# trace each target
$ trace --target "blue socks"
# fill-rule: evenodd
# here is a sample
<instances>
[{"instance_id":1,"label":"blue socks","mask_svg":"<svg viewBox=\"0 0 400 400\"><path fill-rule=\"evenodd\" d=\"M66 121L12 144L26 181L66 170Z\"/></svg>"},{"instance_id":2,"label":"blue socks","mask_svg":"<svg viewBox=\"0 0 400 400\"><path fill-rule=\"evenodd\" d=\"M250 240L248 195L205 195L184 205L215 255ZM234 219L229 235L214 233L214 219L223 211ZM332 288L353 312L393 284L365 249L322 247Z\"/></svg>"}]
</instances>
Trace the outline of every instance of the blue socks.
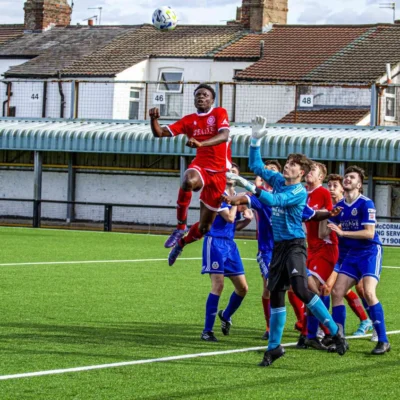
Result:
<instances>
[{"instance_id":1,"label":"blue socks","mask_svg":"<svg viewBox=\"0 0 400 400\"><path fill-rule=\"evenodd\" d=\"M328 311L329 311L330 307L330 297L329 295L327 296L320 296L321 299Z\"/></svg>"},{"instance_id":2,"label":"blue socks","mask_svg":"<svg viewBox=\"0 0 400 400\"><path fill-rule=\"evenodd\" d=\"M384 312L382 306L380 302L372 306L369 306L370 317L372 321L374 327L378 335L378 341L383 342L387 343L388 339L386 333L386 328L384 318Z\"/></svg>"},{"instance_id":3,"label":"blue socks","mask_svg":"<svg viewBox=\"0 0 400 400\"><path fill-rule=\"evenodd\" d=\"M207 300L206 305L205 324L203 333L204 332L214 331L213 330L213 328L215 321L218 309L218 305L220 297L214 294L210 293Z\"/></svg>"},{"instance_id":4,"label":"blue socks","mask_svg":"<svg viewBox=\"0 0 400 400\"><path fill-rule=\"evenodd\" d=\"M343 305L339 305L341 306L336 306L332 308L332 315L335 322L343 326L343 334L345 334L345 329L346 311L346 307Z\"/></svg>"},{"instance_id":5,"label":"blue socks","mask_svg":"<svg viewBox=\"0 0 400 400\"><path fill-rule=\"evenodd\" d=\"M318 295L314 295L314 296L311 300L306 306L319 321L320 322L327 327L332 335L336 335L338 331L338 328L335 322L325 306L321 300Z\"/></svg>"},{"instance_id":6,"label":"blue socks","mask_svg":"<svg viewBox=\"0 0 400 400\"><path fill-rule=\"evenodd\" d=\"M270 335L267 350L272 350L279 346L281 342L283 331L286 320L286 307L274 308L271 307L270 330Z\"/></svg>"},{"instance_id":7,"label":"blue socks","mask_svg":"<svg viewBox=\"0 0 400 400\"><path fill-rule=\"evenodd\" d=\"M231 317L240 306L244 298L240 296L234 291L231 296L228 304L222 315L225 320L229 321Z\"/></svg>"}]
</instances>

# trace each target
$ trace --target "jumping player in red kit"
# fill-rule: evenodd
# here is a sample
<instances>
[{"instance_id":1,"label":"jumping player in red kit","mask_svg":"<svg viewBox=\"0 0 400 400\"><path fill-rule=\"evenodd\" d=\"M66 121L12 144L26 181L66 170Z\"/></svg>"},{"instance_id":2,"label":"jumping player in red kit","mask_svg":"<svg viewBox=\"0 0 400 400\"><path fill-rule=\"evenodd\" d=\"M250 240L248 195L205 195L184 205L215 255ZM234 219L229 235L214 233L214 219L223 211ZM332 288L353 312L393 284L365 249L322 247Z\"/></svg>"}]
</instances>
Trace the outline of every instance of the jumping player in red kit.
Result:
<instances>
[{"instance_id":1,"label":"jumping player in red kit","mask_svg":"<svg viewBox=\"0 0 400 400\"><path fill-rule=\"evenodd\" d=\"M163 245L167 248L172 248L168 258L169 266L173 265L177 258L181 253L184 246L202 238L203 235L209 231L221 204L221 198L226 186L226 173L231 167L230 153L229 122L227 112L223 107L212 107L215 99L215 90L210 86L202 83L194 90L194 104L198 113L191 114L172 124L164 127L160 126L158 120L160 116L158 108L150 108L151 128L154 136L159 138L175 136L181 134L186 134L188 138L186 146L197 149L196 157L185 172L182 184L179 190L177 205L177 215L178 223L177 228ZM188 210L192 196L192 191L198 191L202 190L200 197L200 220L188 230L186 225Z\"/></svg>"}]
</instances>

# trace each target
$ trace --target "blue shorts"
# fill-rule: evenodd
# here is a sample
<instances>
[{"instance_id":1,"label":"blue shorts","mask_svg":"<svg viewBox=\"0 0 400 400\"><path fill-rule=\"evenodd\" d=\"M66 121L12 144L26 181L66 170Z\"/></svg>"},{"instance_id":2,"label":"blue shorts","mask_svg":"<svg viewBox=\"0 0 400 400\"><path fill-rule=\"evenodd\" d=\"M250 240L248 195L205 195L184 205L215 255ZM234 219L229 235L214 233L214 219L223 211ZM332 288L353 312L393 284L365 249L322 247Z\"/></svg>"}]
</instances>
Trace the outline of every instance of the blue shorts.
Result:
<instances>
[{"instance_id":1,"label":"blue shorts","mask_svg":"<svg viewBox=\"0 0 400 400\"><path fill-rule=\"evenodd\" d=\"M203 249L202 274L223 274L226 276L233 276L244 275L244 268L236 243L230 239L225 239L206 236L203 243Z\"/></svg>"},{"instance_id":2,"label":"blue shorts","mask_svg":"<svg viewBox=\"0 0 400 400\"><path fill-rule=\"evenodd\" d=\"M382 258L383 250L381 245L373 244L370 248L363 250L350 250L343 261L339 273L344 274L354 279L358 282L364 277L369 276L373 277L379 281L382 268Z\"/></svg>"},{"instance_id":3,"label":"blue shorts","mask_svg":"<svg viewBox=\"0 0 400 400\"><path fill-rule=\"evenodd\" d=\"M269 275L269 267L272 257L272 252L263 252L259 251L257 255L257 261L259 265L262 276L266 279L268 279Z\"/></svg>"},{"instance_id":4,"label":"blue shorts","mask_svg":"<svg viewBox=\"0 0 400 400\"><path fill-rule=\"evenodd\" d=\"M341 269L344 259L345 259L348 252L347 248L346 250L342 249L339 246L339 256L337 261L334 267L334 272L339 273Z\"/></svg>"}]
</instances>

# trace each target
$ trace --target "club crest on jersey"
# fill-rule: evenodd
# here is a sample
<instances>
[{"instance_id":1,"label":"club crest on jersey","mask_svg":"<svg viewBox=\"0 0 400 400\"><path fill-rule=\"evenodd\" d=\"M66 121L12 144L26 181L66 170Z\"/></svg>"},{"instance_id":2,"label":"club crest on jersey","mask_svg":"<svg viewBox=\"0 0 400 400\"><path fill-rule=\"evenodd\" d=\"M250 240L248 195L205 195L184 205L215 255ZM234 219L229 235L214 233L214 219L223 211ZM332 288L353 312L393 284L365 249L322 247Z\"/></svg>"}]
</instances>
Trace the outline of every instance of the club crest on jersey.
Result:
<instances>
[{"instance_id":1,"label":"club crest on jersey","mask_svg":"<svg viewBox=\"0 0 400 400\"><path fill-rule=\"evenodd\" d=\"M351 212L352 217L353 216L356 216L358 214L358 210L355 208L353 208Z\"/></svg>"},{"instance_id":2,"label":"club crest on jersey","mask_svg":"<svg viewBox=\"0 0 400 400\"><path fill-rule=\"evenodd\" d=\"M217 269L219 268L219 263L215 261L215 262L212 263L212 269L216 270Z\"/></svg>"},{"instance_id":3,"label":"club crest on jersey","mask_svg":"<svg viewBox=\"0 0 400 400\"><path fill-rule=\"evenodd\" d=\"M193 122L194 126L197 126L197 121L195 121Z\"/></svg>"},{"instance_id":4,"label":"club crest on jersey","mask_svg":"<svg viewBox=\"0 0 400 400\"><path fill-rule=\"evenodd\" d=\"M207 122L208 125L214 125L216 121L215 117L212 115L208 117Z\"/></svg>"}]
</instances>

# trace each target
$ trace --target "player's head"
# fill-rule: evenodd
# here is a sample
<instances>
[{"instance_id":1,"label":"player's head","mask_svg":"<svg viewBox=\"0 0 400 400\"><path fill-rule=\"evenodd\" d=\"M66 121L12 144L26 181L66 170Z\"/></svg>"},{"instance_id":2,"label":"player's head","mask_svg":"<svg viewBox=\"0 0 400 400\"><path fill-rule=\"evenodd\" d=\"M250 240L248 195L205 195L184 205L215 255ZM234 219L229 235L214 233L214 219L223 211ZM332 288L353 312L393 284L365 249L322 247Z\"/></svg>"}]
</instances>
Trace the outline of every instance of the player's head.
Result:
<instances>
[{"instance_id":1,"label":"player's head","mask_svg":"<svg viewBox=\"0 0 400 400\"><path fill-rule=\"evenodd\" d=\"M321 163L317 162L313 162L311 166L311 169L309 173L305 176L305 180L308 185L320 185L324 180L327 174L327 170L325 165Z\"/></svg>"},{"instance_id":2,"label":"player's head","mask_svg":"<svg viewBox=\"0 0 400 400\"><path fill-rule=\"evenodd\" d=\"M363 169L357 166L349 166L345 171L343 182L343 187L345 192L353 191L354 190L358 190L361 194L363 190L363 184L365 177L365 173Z\"/></svg>"},{"instance_id":3,"label":"player's head","mask_svg":"<svg viewBox=\"0 0 400 400\"><path fill-rule=\"evenodd\" d=\"M197 87L194 91L194 103L196 108L201 112L207 112L212 106L214 102L216 94L215 95L215 90L209 85L205 84L201 84L197 86Z\"/></svg>"},{"instance_id":4,"label":"player's head","mask_svg":"<svg viewBox=\"0 0 400 400\"><path fill-rule=\"evenodd\" d=\"M301 182L304 176L305 176L309 173L311 169L312 161L307 157L304 154L294 153L288 155L283 171L283 175L286 180L294 183Z\"/></svg>"},{"instance_id":5,"label":"player's head","mask_svg":"<svg viewBox=\"0 0 400 400\"><path fill-rule=\"evenodd\" d=\"M238 175L240 174L240 170L239 166L235 163L232 162L232 165L230 169L230 172L235 174ZM227 179L227 186L235 186L235 182L231 180Z\"/></svg>"},{"instance_id":6,"label":"player's head","mask_svg":"<svg viewBox=\"0 0 400 400\"><path fill-rule=\"evenodd\" d=\"M278 160L267 160L263 163L265 164L264 168L270 170L277 172L281 172L282 168Z\"/></svg>"},{"instance_id":7,"label":"player's head","mask_svg":"<svg viewBox=\"0 0 400 400\"><path fill-rule=\"evenodd\" d=\"M328 189L331 195L331 198L336 202L340 200L343 196L344 189L343 186L343 178L341 175L337 174L329 174L327 178L327 183Z\"/></svg>"}]
</instances>

